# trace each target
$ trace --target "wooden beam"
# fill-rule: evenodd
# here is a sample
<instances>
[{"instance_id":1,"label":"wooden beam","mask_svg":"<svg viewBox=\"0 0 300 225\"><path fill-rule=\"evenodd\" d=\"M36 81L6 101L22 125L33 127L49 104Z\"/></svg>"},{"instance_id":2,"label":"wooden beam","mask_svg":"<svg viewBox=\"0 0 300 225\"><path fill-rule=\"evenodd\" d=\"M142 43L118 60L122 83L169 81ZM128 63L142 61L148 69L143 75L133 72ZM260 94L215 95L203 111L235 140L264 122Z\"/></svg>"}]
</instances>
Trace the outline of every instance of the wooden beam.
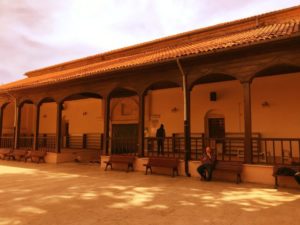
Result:
<instances>
[{"instance_id":1,"label":"wooden beam","mask_svg":"<svg viewBox=\"0 0 300 225\"><path fill-rule=\"evenodd\" d=\"M244 162L247 163L251 164L252 162L252 124L251 105L251 82L249 81L245 81L247 82L242 82L244 94L244 128L245 132L244 143Z\"/></svg>"},{"instance_id":2,"label":"wooden beam","mask_svg":"<svg viewBox=\"0 0 300 225\"><path fill-rule=\"evenodd\" d=\"M61 132L62 128L61 130L62 122L62 103L57 103L57 113L56 130L56 151L57 153L61 153L61 143L62 137L60 136L62 136Z\"/></svg>"},{"instance_id":3,"label":"wooden beam","mask_svg":"<svg viewBox=\"0 0 300 225\"><path fill-rule=\"evenodd\" d=\"M138 150L139 156L143 157L144 155L144 126L145 108L145 98L144 94L140 94L139 97L139 118L138 135Z\"/></svg>"},{"instance_id":4,"label":"wooden beam","mask_svg":"<svg viewBox=\"0 0 300 225\"><path fill-rule=\"evenodd\" d=\"M40 118L40 105L38 104L36 105L35 106L35 120L34 135L34 145L33 149L36 150L38 150L38 140L39 134Z\"/></svg>"},{"instance_id":5,"label":"wooden beam","mask_svg":"<svg viewBox=\"0 0 300 225\"><path fill-rule=\"evenodd\" d=\"M15 114L14 130L14 139L15 137L14 143L14 147L15 149L19 148L19 143L20 131L21 121L22 105L18 105L16 104L15 106L16 108L15 112L16 116Z\"/></svg>"},{"instance_id":6,"label":"wooden beam","mask_svg":"<svg viewBox=\"0 0 300 225\"><path fill-rule=\"evenodd\" d=\"M0 149L2 146L2 141L3 127L3 115L5 106L2 106L0 110Z\"/></svg>"},{"instance_id":7,"label":"wooden beam","mask_svg":"<svg viewBox=\"0 0 300 225\"><path fill-rule=\"evenodd\" d=\"M109 96L105 96L104 98L103 96L103 104L104 122L104 131L103 138L104 140L103 145L103 149L106 155L110 154L109 153L109 136L110 118L110 98Z\"/></svg>"}]
</instances>

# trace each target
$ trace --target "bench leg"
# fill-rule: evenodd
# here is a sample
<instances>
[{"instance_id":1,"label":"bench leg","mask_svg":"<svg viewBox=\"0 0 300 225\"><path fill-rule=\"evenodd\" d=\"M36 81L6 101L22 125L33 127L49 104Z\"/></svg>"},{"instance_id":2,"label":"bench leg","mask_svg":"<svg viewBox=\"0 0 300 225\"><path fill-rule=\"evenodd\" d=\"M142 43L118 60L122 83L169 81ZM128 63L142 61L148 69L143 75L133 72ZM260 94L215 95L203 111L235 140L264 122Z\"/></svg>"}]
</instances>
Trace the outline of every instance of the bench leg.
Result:
<instances>
[{"instance_id":1,"label":"bench leg","mask_svg":"<svg viewBox=\"0 0 300 225\"><path fill-rule=\"evenodd\" d=\"M112 167L111 163L107 162L106 165L105 170L106 172L109 165L110 165L112 170Z\"/></svg>"},{"instance_id":2,"label":"bench leg","mask_svg":"<svg viewBox=\"0 0 300 225\"><path fill-rule=\"evenodd\" d=\"M129 163L127 169L128 170L125 172L129 172L130 168L131 168L133 172L133 164L131 163Z\"/></svg>"},{"instance_id":3,"label":"bench leg","mask_svg":"<svg viewBox=\"0 0 300 225\"><path fill-rule=\"evenodd\" d=\"M278 179L277 175L274 176L275 180L275 183L274 188L277 189L278 189Z\"/></svg>"},{"instance_id":4,"label":"bench leg","mask_svg":"<svg viewBox=\"0 0 300 225\"><path fill-rule=\"evenodd\" d=\"M176 167L177 168L173 168L173 172L172 177L175 177L175 173L176 171L176 176L178 176L178 168Z\"/></svg>"},{"instance_id":5,"label":"bench leg","mask_svg":"<svg viewBox=\"0 0 300 225\"><path fill-rule=\"evenodd\" d=\"M241 183L241 175L239 174L237 174L237 181L236 182L237 184Z\"/></svg>"},{"instance_id":6,"label":"bench leg","mask_svg":"<svg viewBox=\"0 0 300 225\"><path fill-rule=\"evenodd\" d=\"M149 169L151 174L152 174L152 170L151 166L146 165L148 166L146 166L146 171L145 175L149 174L148 173L148 169Z\"/></svg>"}]
</instances>

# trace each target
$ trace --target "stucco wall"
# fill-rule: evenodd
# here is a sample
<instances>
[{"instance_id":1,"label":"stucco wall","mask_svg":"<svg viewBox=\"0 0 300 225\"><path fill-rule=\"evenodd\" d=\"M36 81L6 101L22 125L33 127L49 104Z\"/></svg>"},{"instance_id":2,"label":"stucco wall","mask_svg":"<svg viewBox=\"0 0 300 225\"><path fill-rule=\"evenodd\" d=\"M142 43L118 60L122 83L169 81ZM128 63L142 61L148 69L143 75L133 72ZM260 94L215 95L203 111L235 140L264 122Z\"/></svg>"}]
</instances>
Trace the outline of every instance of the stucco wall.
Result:
<instances>
[{"instance_id":1,"label":"stucco wall","mask_svg":"<svg viewBox=\"0 0 300 225\"><path fill-rule=\"evenodd\" d=\"M6 106L4 111L3 112L3 134L12 134L13 132L14 122L15 108L13 103L11 103Z\"/></svg>"}]
</instances>

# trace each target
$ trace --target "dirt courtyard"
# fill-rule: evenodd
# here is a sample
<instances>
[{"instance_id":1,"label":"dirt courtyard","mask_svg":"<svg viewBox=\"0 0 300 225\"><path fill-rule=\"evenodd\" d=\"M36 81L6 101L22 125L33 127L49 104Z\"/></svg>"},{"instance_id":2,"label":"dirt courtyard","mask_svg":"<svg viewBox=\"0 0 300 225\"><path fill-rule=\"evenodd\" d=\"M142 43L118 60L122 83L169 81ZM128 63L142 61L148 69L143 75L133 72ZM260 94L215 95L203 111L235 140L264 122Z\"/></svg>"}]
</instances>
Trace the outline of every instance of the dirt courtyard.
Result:
<instances>
[{"instance_id":1,"label":"dirt courtyard","mask_svg":"<svg viewBox=\"0 0 300 225\"><path fill-rule=\"evenodd\" d=\"M243 183L239 185L233 183L219 182L202 182L195 178L179 177L173 178L162 175L151 175L147 176L140 172L104 171L99 165L83 164L40 164L6 161L0 160L0 225L12 224L49 225L59 224L70 225L82 224L125 225L154 225L158 224L187 225L199 224L234 225L262 224L295 225L300 223L300 191L291 189L279 189L279 191L261 185L247 184Z\"/></svg>"}]
</instances>

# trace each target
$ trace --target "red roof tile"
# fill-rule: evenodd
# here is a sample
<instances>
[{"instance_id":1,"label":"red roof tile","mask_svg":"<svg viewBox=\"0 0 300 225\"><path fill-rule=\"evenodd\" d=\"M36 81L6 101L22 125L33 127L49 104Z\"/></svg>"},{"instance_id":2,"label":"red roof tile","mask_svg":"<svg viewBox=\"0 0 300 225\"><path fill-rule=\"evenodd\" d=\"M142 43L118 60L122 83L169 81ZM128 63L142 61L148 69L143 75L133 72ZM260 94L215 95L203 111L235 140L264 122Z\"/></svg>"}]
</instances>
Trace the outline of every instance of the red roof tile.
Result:
<instances>
[{"instance_id":1,"label":"red roof tile","mask_svg":"<svg viewBox=\"0 0 300 225\"><path fill-rule=\"evenodd\" d=\"M267 41L273 41L280 38L288 38L296 35L300 35L300 18L282 22L258 26L251 25L252 28L248 28L245 30L232 31L221 35L206 37L201 36L193 39L192 36L193 32L189 32L185 33L185 38L177 42L164 43L160 45L157 44L164 41L157 40L153 42L147 43L147 48L134 52L127 52L135 49L138 45L90 57L83 59L73 61L31 72L29 73L38 73L39 76L34 76L1 86L0 91L14 90L44 85L48 85L59 82L91 76L100 76L107 72L116 71L128 68L133 68L139 66L172 60L181 57L213 53L220 50L226 50L234 47L245 46ZM119 53L117 57L109 56L115 52ZM82 63L75 66L68 66L73 63ZM154 47L152 43L156 44Z\"/></svg>"}]
</instances>

